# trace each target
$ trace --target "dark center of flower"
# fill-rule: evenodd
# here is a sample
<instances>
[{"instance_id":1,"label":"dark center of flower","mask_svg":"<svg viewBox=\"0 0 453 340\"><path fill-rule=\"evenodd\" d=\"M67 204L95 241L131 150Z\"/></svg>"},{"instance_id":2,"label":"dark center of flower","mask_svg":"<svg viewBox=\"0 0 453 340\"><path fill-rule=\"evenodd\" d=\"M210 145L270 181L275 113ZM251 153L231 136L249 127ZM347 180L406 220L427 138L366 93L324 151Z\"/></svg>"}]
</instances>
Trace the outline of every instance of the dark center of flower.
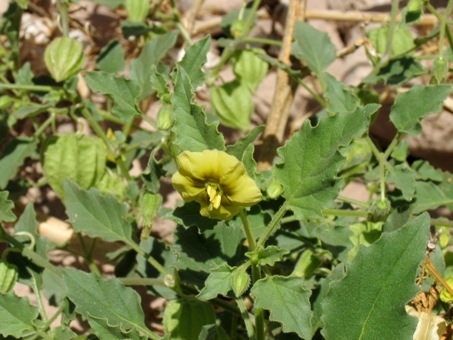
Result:
<instances>
[{"instance_id":1,"label":"dark center of flower","mask_svg":"<svg viewBox=\"0 0 453 340\"><path fill-rule=\"evenodd\" d=\"M208 209L210 210L217 209L220 207L221 201L222 191L218 183L208 183L206 186L206 191L208 195L210 204L209 205Z\"/></svg>"}]
</instances>

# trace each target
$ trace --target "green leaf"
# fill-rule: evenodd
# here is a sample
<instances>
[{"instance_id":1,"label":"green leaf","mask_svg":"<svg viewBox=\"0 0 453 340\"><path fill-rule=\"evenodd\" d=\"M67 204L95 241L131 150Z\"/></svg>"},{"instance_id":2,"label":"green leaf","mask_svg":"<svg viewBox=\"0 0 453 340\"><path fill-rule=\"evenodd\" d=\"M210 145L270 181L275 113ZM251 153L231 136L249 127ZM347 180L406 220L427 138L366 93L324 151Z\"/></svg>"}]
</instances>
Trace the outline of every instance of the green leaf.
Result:
<instances>
[{"instance_id":1,"label":"green leaf","mask_svg":"<svg viewBox=\"0 0 453 340\"><path fill-rule=\"evenodd\" d=\"M20 216L15 226L15 232L24 232L28 233L34 237L35 245L35 249L34 251L42 257L47 259L47 256L49 244L49 240L45 237L41 237L38 232L38 228L39 224L36 218L36 213L32 204L30 202L25 208L23 212Z\"/></svg>"},{"instance_id":2,"label":"green leaf","mask_svg":"<svg viewBox=\"0 0 453 340\"><path fill-rule=\"evenodd\" d=\"M16 217L12 210L14 209L14 203L10 200L8 199L9 193L8 191L0 191L0 222L12 222L16 220Z\"/></svg>"},{"instance_id":3,"label":"green leaf","mask_svg":"<svg viewBox=\"0 0 453 340\"><path fill-rule=\"evenodd\" d=\"M86 318L90 317L105 320L110 327L119 327L120 331L124 333L132 329L149 334L150 332L146 327L144 323L144 314L141 308L140 301L140 297L137 292L131 288L123 286L117 279L104 279L93 273L88 274L76 269L69 268L64 270L64 280L69 298L76 306L76 311Z\"/></svg>"},{"instance_id":4,"label":"green leaf","mask_svg":"<svg viewBox=\"0 0 453 340\"><path fill-rule=\"evenodd\" d=\"M202 151L208 149L214 149L223 150L225 149L223 136L218 131L216 125L207 123L205 114L200 107L192 103L193 95L191 87L191 82L185 70L177 66L175 90L171 100L174 106L174 110L173 114L175 119L174 125L172 129L175 134L175 143L180 151Z\"/></svg>"},{"instance_id":5,"label":"green leaf","mask_svg":"<svg viewBox=\"0 0 453 340\"><path fill-rule=\"evenodd\" d=\"M251 293L255 298L255 308L262 308L270 311L269 320L282 323L282 328L284 332L296 332L301 338L310 339L312 335L311 319L312 315L309 299L312 291L304 289L301 278L296 277L269 276L264 279L257 281L252 288Z\"/></svg>"},{"instance_id":6,"label":"green leaf","mask_svg":"<svg viewBox=\"0 0 453 340\"><path fill-rule=\"evenodd\" d=\"M85 233L92 238L99 237L107 241L113 242L115 241L132 242L132 226L126 221L127 211L127 207L119 202L114 196L110 195L102 196L99 191L93 188L88 191L81 189L75 184L69 181L65 181L64 187L66 198L66 211L69 218L69 221L76 231Z\"/></svg>"},{"instance_id":7,"label":"green leaf","mask_svg":"<svg viewBox=\"0 0 453 340\"><path fill-rule=\"evenodd\" d=\"M206 56L211 46L211 40L209 35L195 43L188 48L185 52L183 59L178 63L179 67L183 68L186 72L188 76L191 81L192 91L195 91L198 87L202 85L204 81L204 73L202 67L206 61Z\"/></svg>"},{"instance_id":8,"label":"green leaf","mask_svg":"<svg viewBox=\"0 0 453 340\"><path fill-rule=\"evenodd\" d=\"M139 85L141 89L139 98L143 99L147 96L152 93L153 87L152 76L156 71L156 67L174 45L179 32L175 30L155 37L144 45L143 49L139 57L131 61L131 68L130 75L131 79L136 81Z\"/></svg>"},{"instance_id":9,"label":"green leaf","mask_svg":"<svg viewBox=\"0 0 453 340\"><path fill-rule=\"evenodd\" d=\"M294 34L295 41L292 45L292 52L295 57L305 62L312 71L319 76L336 58L336 50L327 33L318 30L309 24L304 22L296 22Z\"/></svg>"},{"instance_id":10,"label":"green leaf","mask_svg":"<svg viewBox=\"0 0 453 340\"><path fill-rule=\"evenodd\" d=\"M66 134L51 138L44 153L44 161L43 172L52 188L58 195L64 199L63 183L66 178L75 182L85 190L99 183L105 171L106 159L106 151L105 147L97 137L71 134Z\"/></svg>"},{"instance_id":11,"label":"green leaf","mask_svg":"<svg viewBox=\"0 0 453 340\"><path fill-rule=\"evenodd\" d=\"M265 248L261 248L256 252L247 252L245 255L261 266L265 266L267 265L272 266L276 262L281 261L285 255L289 254L289 250L280 248L276 246L269 246Z\"/></svg>"},{"instance_id":12,"label":"green leaf","mask_svg":"<svg viewBox=\"0 0 453 340\"><path fill-rule=\"evenodd\" d=\"M406 53L415 47L412 36L407 26L394 26L393 37L391 49L391 55L398 55ZM367 35L370 40L374 46L375 49L378 54L382 55L386 52L387 46L387 41L389 34L389 29L390 29L388 24L384 24L383 26L373 28L367 31Z\"/></svg>"},{"instance_id":13,"label":"green leaf","mask_svg":"<svg viewBox=\"0 0 453 340\"><path fill-rule=\"evenodd\" d=\"M111 326L106 319L102 318L93 318L89 314L87 320L95 335L100 339L128 339L135 340L142 339L135 328L133 328L126 333L121 330L121 326Z\"/></svg>"},{"instance_id":14,"label":"green leaf","mask_svg":"<svg viewBox=\"0 0 453 340\"><path fill-rule=\"evenodd\" d=\"M265 127L264 125L261 125L256 127L252 130L244 137L237 140L235 144L226 146L226 152L231 155L235 156L237 159L242 160L245 152L249 145L253 143L261 132L263 131Z\"/></svg>"},{"instance_id":15,"label":"green leaf","mask_svg":"<svg viewBox=\"0 0 453 340\"><path fill-rule=\"evenodd\" d=\"M385 66L378 70L377 74L373 73L366 77L363 81L366 84L374 84L378 83L382 81L385 84L391 84L397 86L407 82L412 79L421 75L425 74L427 72L420 63L413 58L414 57L405 56L400 58L391 60Z\"/></svg>"},{"instance_id":16,"label":"green leaf","mask_svg":"<svg viewBox=\"0 0 453 340\"><path fill-rule=\"evenodd\" d=\"M115 73L124 70L125 66L124 51L119 41L117 40L113 40L106 45L106 46L102 48L100 52L96 58L96 63L99 69L104 72L111 73Z\"/></svg>"},{"instance_id":17,"label":"green leaf","mask_svg":"<svg viewBox=\"0 0 453 340\"><path fill-rule=\"evenodd\" d=\"M164 312L163 321L165 332L172 340L182 340L197 339L204 325L215 324L215 313L213 308L209 303L201 301L172 300L167 305Z\"/></svg>"},{"instance_id":18,"label":"green leaf","mask_svg":"<svg viewBox=\"0 0 453 340\"><path fill-rule=\"evenodd\" d=\"M250 119L254 109L253 95L247 85L237 80L234 81L226 83L218 87L212 87L210 92L212 105L216 113L221 119L222 124L229 127L247 131L250 125Z\"/></svg>"},{"instance_id":19,"label":"green leaf","mask_svg":"<svg viewBox=\"0 0 453 340\"><path fill-rule=\"evenodd\" d=\"M142 114L138 106L138 98L141 90L139 84L135 81L127 79L123 77L117 77L113 74L104 72L87 72L86 79L88 85L92 91L101 93L110 96L114 101L114 105L112 109L113 114L114 114L124 122L128 122L136 116Z\"/></svg>"},{"instance_id":20,"label":"green leaf","mask_svg":"<svg viewBox=\"0 0 453 340\"><path fill-rule=\"evenodd\" d=\"M324 73L324 79L326 82L326 90L324 95L328 100L329 106L328 104L327 111L332 114L339 113L346 113L355 111L359 105L359 100L357 96L345 85L328 73Z\"/></svg>"},{"instance_id":21,"label":"green leaf","mask_svg":"<svg viewBox=\"0 0 453 340\"><path fill-rule=\"evenodd\" d=\"M418 160L412 163L412 168L417 172L420 179L428 181L438 182L442 182L443 178L442 172L441 171L436 169L427 161L422 160Z\"/></svg>"},{"instance_id":22,"label":"green leaf","mask_svg":"<svg viewBox=\"0 0 453 340\"><path fill-rule=\"evenodd\" d=\"M416 327L417 321L406 313L405 306L417 293L420 289L415 283L416 273L420 263L425 257L425 250L429 234L429 214L423 214L394 232L383 233L381 238L375 243L368 247L361 247L358 253L352 262L346 266L346 276L341 280L331 284L331 288L323 303L324 315L322 319L325 326L322 334L327 338L344 339L408 339L412 337Z\"/></svg>"},{"instance_id":23,"label":"green leaf","mask_svg":"<svg viewBox=\"0 0 453 340\"><path fill-rule=\"evenodd\" d=\"M14 139L5 146L1 153L0 162L0 189L4 189L7 185L9 180L15 177L18 169L24 163L25 159L32 155L35 150L37 146L37 142L34 138L24 137L19 137Z\"/></svg>"},{"instance_id":24,"label":"green leaf","mask_svg":"<svg viewBox=\"0 0 453 340\"><path fill-rule=\"evenodd\" d=\"M443 102L448 96L452 89L452 85L429 85L425 86L421 85L416 85L407 92L399 93L391 110L390 119L395 126L400 132L410 134L416 136L421 130L420 119L421 119L433 113L437 113L441 111Z\"/></svg>"},{"instance_id":25,"label":"green leaf","mask_svg":"<svg viewBox=\"0 0 453 340\"><path fill-rule=\"evenodd\" d=\"M283 186L283 195L287 200L288 208L294 211L297 218L320 217L322 209L332 205L341 188L342 182L335 177L345 161L338 151L338 148L349 144L353 138L359 137L366 131L371 114L377 110L378 105L370 104L352 113L344 114L339 114L321 119L316 127L312 127L308 121L303 125L301 132L296 133L278 152L283 159L283 163L278 164L273 170L274 176Z\"/></svg>"},{"instance_id":26,"label":"green leaf","mask_svg":"<svg viewBox=\"0 0 453 340\"><path fill-rule=\"evenodd\" d=\"M453 197L448 197L442 189L437 185L433 183L429 182L421 182L417 181L415 185L416 193L416 198L414 204L414 208L413 213L418 214L422 212L435 209L441 206L444 206L449 204L453 204Z\"/></svg>"},{"instance_id":27,"label":"green leaf","mask_svg":"<svg viewBox=\"0 0 453 340\"><path fill-rule=\"evenodd\" d=\"M212 299L220 295L227 297L228 292L231 290L231 280L233 272L233 267L228 266L225 262L217 267L213 268L205 282L204 286L200 292L197 296L200 300L204 300L204 301Z\"/></svg>"},{"instance_id":28,"label":"green leaf","mask_svg":"<svg viewBox=\"0 0 453 340\"><path fill-rule=\"evenodd\" d=\"M389 183L394 183L396 187L401 191L404 199L408 201L411 201L415 192L416 173L410 168L408 164L403 163L395 166L391 168L388 180Z\"/></svg>"},{"instance_id":29,"label":"green leaf","mask_svg":"<svg viewBox=\"0 0 453 340\"><path fill-rule=\"evenodd\" d=\"M0 294L0 321L1 319L0 335L6 337L10 336L19 339L25 331L34 329L33 321L38 317L38 309L30 304L27 298L21 298L11 293L8 294Z\"/></svg>"}]
</instances>

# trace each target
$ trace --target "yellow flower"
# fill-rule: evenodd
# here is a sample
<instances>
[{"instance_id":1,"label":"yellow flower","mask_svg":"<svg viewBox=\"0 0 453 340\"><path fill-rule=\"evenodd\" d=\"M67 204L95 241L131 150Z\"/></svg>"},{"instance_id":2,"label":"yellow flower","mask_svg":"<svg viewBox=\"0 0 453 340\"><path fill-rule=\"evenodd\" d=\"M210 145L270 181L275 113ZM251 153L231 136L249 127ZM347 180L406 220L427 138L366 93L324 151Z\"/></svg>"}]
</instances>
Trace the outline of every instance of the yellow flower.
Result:
<instances>
[{"instance_id":1,"label":"yellow flower","mask_svg":"<svg viewBox=\"0 0 453 340\"><path fill-rule=\"evenodd\" d=\"M249 177L242 162L225 152L216 150L206 150L202 152L182 152L176 159L178 170L172 177L173 186L181 195L185 202L196 201L201 205L200 213L204 216L215 219L228 220L240 212L243 207L251 206L259 202L262 196L260 191L253 179Z\"/></svg>"}]
</instances>

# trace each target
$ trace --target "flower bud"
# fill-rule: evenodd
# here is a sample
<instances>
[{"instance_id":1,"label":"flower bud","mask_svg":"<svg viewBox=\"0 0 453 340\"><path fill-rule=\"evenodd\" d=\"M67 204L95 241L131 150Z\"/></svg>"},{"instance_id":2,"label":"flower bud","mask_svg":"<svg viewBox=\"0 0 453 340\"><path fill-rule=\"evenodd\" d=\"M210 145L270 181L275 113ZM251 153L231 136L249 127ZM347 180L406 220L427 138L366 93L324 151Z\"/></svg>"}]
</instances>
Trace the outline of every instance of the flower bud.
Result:
<instances>
[{"instance_id":1,"label":"flower bud","mask_svg":"<svg viewBox=\"0 0 453 340\"><path fill-rule=\"evenodd\" d=\"M274 199L278 198L281 194L283 191L283 187L273 176L269 185L266 190L267 194L268 194L269 198Z\"/></svg>"},{"instance_id":2,"label":"flower bud","mask_svg":"<svg viewBox=\"0 0 453 340\"><path fill-rule=\"evenodd\" d=\"M441 293L440 296L440 300L444 302L449 303L453 302L453 296L452 294L448 292L448 290L444 288ZM453 275L450 274L445 277L445 282L451 287L453 287Z\"/></svg>"},{"instance_id":3,"label":"flower bud","mask_svg":"<svg viewBox=\"0 0 453 340\"><path fill-rule=\"evenodd\" d=\"M235 21L233 21L235 22L231 25L230 30L231 33L234 38L237 38L244 34L246 29L246 25L244 20L239 20L239 19Z\"/></svg>"},{"instance_id":4,"label":"flower bud","mask_svg":"<svg viewBox=\"0 0 453 340\"><path fill-rule=\"evenodd\" d=\"M250 278L249 276L246 272L247 266L242 266L235 270L232 276L232 288L234 293L236 297L240 297L247 289L249 286L250 282Z\"/></svg>"},{"instance_id":5,"label":"flower bud","mask_svg":"<svg viewBox=\"0 0 453 340\"><path fill-rule=\"evenodd\" d=\"M18 275L17 267L8 263L4 261L0 261L0 294L5 294L9 292L13 287L17 281Z\"/></svg>"},{"instance_id":6,"label":"flower bud","mask_svg":"<svg viewBox=\"0 0 453 340\"><path fill-rule=\"evenodd\" d=\"M391 211L391 204L389 200L385 199L386 200L382 200L378 200L373 202L371 206L368 211L368 221L371 222L382 222L386 220Z\"/></svg>"},{"instance_id":7,"label":"flower bud","mask_svg":"<svg viewBox=\"0 0 453 340\"><path fill-rule=\"evenodd\" d=\"M432 83L439 84L443 82L447 77L448 73L448 64L447 59L442 56L439 56L435 59L432 72Z\"/></svg>"},{"instance_id":8,"label":"flower bud","mask_svg":"<svg viewBox=\"0 0 453 340\"><path fill-rule=\"evenodd\" d=\"M169 130L172 126L174 121L172 115L172 107L167 105L161 108L158 114L157 121L157 125L159 129L165 131Z\"/></svg>"},{"instance_id":9,"label":"flower bud","mask_svg":"<svg viewBox=\"0 0 453 340\"><path fill-rule=\"evenodd\" d=\"M58 37L51 42L47 47L44 54L44 60L47 68L54 79L58 82L66 80L70 78L79 72L83 64L83 47L81 43L69 37Z\"/></svg>"},{"instance_id":10,"label":"flower bud","mask_svg":"<svg viewBox=\"0 0 453 340\"><path fill-rule=\"evenodd\" d=\"M421 11L422 9L423 4L423 0L410 0L406 8L407 8L407 12L412 13L416 13Z\"/></svg>"}]
</instances>

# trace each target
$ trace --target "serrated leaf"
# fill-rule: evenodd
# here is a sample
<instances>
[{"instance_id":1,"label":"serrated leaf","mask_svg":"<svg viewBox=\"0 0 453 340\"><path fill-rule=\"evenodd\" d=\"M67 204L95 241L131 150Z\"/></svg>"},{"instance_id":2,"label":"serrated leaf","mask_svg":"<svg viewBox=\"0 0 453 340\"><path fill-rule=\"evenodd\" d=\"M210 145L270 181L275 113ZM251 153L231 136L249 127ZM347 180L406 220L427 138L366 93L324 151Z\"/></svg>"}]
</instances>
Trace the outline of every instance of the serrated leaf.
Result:
<instances>
[{"instance_id":1,"label":"serrated leaf","mask_svg":"<svg viewBox=\"0 0 453 340\"><path fill-rule=\"evenodd\" d=\"M441 111L443 101L447 98L452 89L452 85L429 85L425 86L421 85L416 85L407 92L398 94L390 114L390 119L399 132L413 135L417 135L421 130L420 120L430 114L437 113Z\"/></svg>"},{"instance_id":2,"label":"serrated leaf","mask_svg":"<svg viewBox=\"0 0 453 340\"><path fill-rule=\"evenodd\" d=\"M346 113L355 111L359 105L359 100L357 96L344 84L339 81L334 77L328 73L324 73L323 77L326 83L326 90L324 95L328 100L328 107L326 108L328 112L333 114L338 113Z\"/></svg>"},{"instance_id":3,"label":"serrated leaf","mask_svg":"<svg viewBox=\"0 0 453 340\"><path fill-rule=\"evenodd\" d=\"M172 300L167 305L164 312L163 321L165 332L172 340L182 340L197 339L204 325L215 324L215 313L213 308L209 303L201 301Z\"/></svg>"},{"instance_id":4,"label":"serrated leaf","mask_svg":"<svg viewBox=\"0 0 453 340\"><path fill-rule=\"evenodd\" d=\"M274 176L283 186L283 195L287 200L288 208L292 210L299 219L321 216L321 210L331 205L341 189L342 184L340 180L336 178L337 172L341 169L344 159L338 151L338 147L348 145L354 137L359 137L367 130L370 115L378 109L377 105L371 104L352 113L344 114L339 114L321 119L316 127L312 127L308 121L303 125L301 132L296 133L278 152L283 159L283 163L278 164L273 170Z\"/></svg>"},{"instance_id":5,"label":"serrated leaf","mask_svg":"<svg viewBox=\"0 0 453 340\"><path fill-rule=\"evenodd\" d=\"M209 35L195 43L188 48L185 52L183 59L178 63L180 67L184 69L191 81L192 89L194 91L203 84L204 80L204 73L202 67L206 61L206 56L211 46L211 40Z\"/></svg>"},{"instance_id":6,"label":"serrated leaf","mask_svg":"<svg viewBox=\"0 0 453 340\"><path fill-rule=\"evenodd\" d=\"M409 166L408 164L400 164L391 168L388 180L389 183L394 183L396 188L398 188L402 193L404 200L411 201L415 192L416 174Z\"/></svg>"},{"instance_id":7,"label":"serrated leaf","mask_svg":"<svg viewBox=\"0 0 453 340\"><path fill-rule=\"evenodd\" d=\"M361 247L358 253L352 262L346 266L347 270L346 276L341 280L331 284L331 288L322 305L324 312L323 318L324 326L323 334L326 338L345 339L411 339L417 323L415 319L406 314L405 306L416 294L420 289L415 283L416 273L420 263L425 257L425 251L429 233L429 214L423 214L394 232L383 233L381 238L375 243L368 247Z\"/></svg>"},{"instance_id":8,"label":"serrated leaf","mask_svg":"<svg viewBox=\"0 0 453 340\"><path fill-rule=\"evenodd\" d=\"M265 125L260 125L248 132L246 136L241 138L235 142L236 143L232 145L228 145L226 148L226 152L231 155L235 156L237 159L242 160L243 156L244 153L248 146L254 142L258 136L264 129Z\"/></svg>"},{"instance_id":9,"label":"serrated leaf","mask_svg":"<svg viewBox=\"0 0 453 340\"><path fill-rule=\"evenodd\" d=\"M124 122L128 122L136 116L142 114L138 106L138 98L141 91L139 84L135 81L127 79L123 77L117 77L113 74L104 72L87 72L86 79L88 85L92 91L101 93L110 96L114 101L114 105L112 109L113 114L114 114Z\"/></svg>"},{"instance_id":10,"label":"serrated leaf","mask_svg":"<svg viewBox=\"0 0 453 340\"><path fill-rule=\"evenodd\" d=\"M10 200L8 199L9 193L8 191L0 191L0 222L12 222L16 220L16 216L15 215L12 211L13 208L14 210L14 203Z\"/></svg>"},{"instance_id":11,"label":"serrated leaf","mask_svg":"<svg viewBox=\"0 0 453 340\"><path fill-rule=\"evenodd\" d=\"M181 151L203 151L207 149L212 149L223 150L225 149L223 136L218 131L216 125L207 123L205 114L200 107L192 103L193 97L191 81L186 71L182 68L178 66L176 74L176 81L174 93L171 100L174 107L173 115L175 119L175 123L172 130L175 134L175 143Z\"/></svg>"},{"instance_id":12,"label":"serrated leaf","mask_svg":"<svg viewBox=\"0 0 453 340\"><path fill-rule=\"evenodd\" d=\"M25 331L34 329L33 321L38 317L38 309L30 304L27 298L20 298L11 292L8 294L0 294L0 321L1 319L0 335L6 337L11 336L19 339Z\"/></svg>"},{"instance_id":13,"label":"serrated leaf","mask_svg":"<svg viewBox=\"0 0 453 340\"><path fill-rule=\"evenodd\" d=\"M20 216L15 226L15 232L26 232L34 237L35 247L34 251L46 260L48 256L47 254L48 252L49 243L48 239L39 235L38 230L39 223L36 218L36 213L32 204L30 202L25 208L23 212ZM32 268L27 269L32 271Z\"/></svg>"},{"instance_id":14,"label":"serrated leaf","mask_svg":"<svg viewBox=\"0 0 453 340\"><path fill-rule=\"evenodd\" d=\"M425 211L432 210L444 205L453 204L453 197L448 197L442 189L437 185L433 183L429 182L421 182L417 181L415 185L416 193L416 198L414 204L414 208L413 213L418 214Z\"/></svg>"},{"instance_id":15,"label":"serrated leaf","mask_svg":"<svg viewBox=\"0 0 453 340\"><path fill-rule=\"evenodd\" d=\"M296 58L304 61L311 70L319 76L336 58L336 50L327 33L318 30L309 24L304 22L296 22L294 34L295 41L292 45L292 52Z\"/></svg>"},{"instance_id":16,"label":"serrated leaf","mask_svg":"<svg viewBox=\"0 0 453 340\"><path fill-rule=\"evenodd\" d=\"M247 252L245 255L251 259L256 262L261 266L265 266L267 265L272 266L276 262L281 261L285 255L289 254L289 250L280 248L276 246L267 246L269 247L259 249L256 253L254 252Z\"/></svg>"},{"instance_id":17,"label":"serrated leaf","mask_svg":"<svg viewBox=\"0 0 453 340\"><path fill-rule=\"evenodd\" d=\"M111 242L115 241L132 242L132 226L126 221L127 211L127 207L119 202L114 196L110 195L102 196L99 191L93 188L88 191L81 189L75 184L69 181L65 181L64 187L66 198L66 211L70 222L76 231L85 233L92 238L98 237Z\"/></svg>"},{"instance_id":18,"label":"serrated leaf","mask_svg":"<svg viewBox=\"0 0 453 340\"><path fill-rule=\"evenodd\" d=\"M137 340L142 339L135 328L130 329L127 333L122 331L120 326L113 326L109 325L107 320L104 318L95 318L89 315L87 320L95 335L100 339L124 339Z\"/></svg>"},{"instance_id":19,"label":"serrated leaf","mask_svg":"<svg viewBox=\"0 0 453 340\"><path fill-rule=\"evenodd\" d=\"M284 332L295 332L302 338L311 338L312 329L311 324L312 313L309 300L311 294L311 290L305 290L302 284L303 280L298 277L269 276L264 279L257 281L252 288L251 293L255 298L255 308L262 308L270 311L269 320L282 323L282 328Z\"/></svg>"},{"instance_id":20,"label":"serrated leaf","mask_svg":"<svg viewBox=\"0 0 453 340\"><path fill-rule=\"evenodd\" d=\"M61 198L65 199L63 185L65 179L72 180L84 189L87 189L97 184L101 179L105 171L106 159L106 152L105 147L99 138L92 136L80 136L73 134L67 134L52 138L44 153L44 159L43 172L52 188Z\"/></svg>"},{"instance_id":21,"label":"serrated leaf","mask_svg":"<svg viewBox=\"0 0 453 340\"><path fill-rule=\"evenodd\" d=\"M93 273L85 273L79 270L69 268L64 270L64 280L67 290L67 295L72 302L76 305L76 311L86 318L90 317L107 320L106 321L110 327L119 327L122 333L127 332L132 329L149 334L150 332L146 327L144 323L144 314L141 308L140 301L140 297L137 292L131 288L123 286L117 279L104 279Z\"/></svg>"},{"instance_id":22,"label":"serrated leaf","mask_svg":"<svg viewBox=\"0 0 453 340\"><path fill-rule=\"evenodd\" d=\"M363 80L363 83L370 84L375 84L381 82L385 84L391 84L397 86L407 82L412 79L421 75L425 74L427 72L419 62L412 57L406 56L400 58L391 60L375 74L374 72L372 73Z\"/></svg>"},{"instance_id":23,"label":"serrated leaf","mask_svg":"<svg viewBox=\"0 0 453 340\"><path fill-rule=\"evenodd\" d=\"M174 45L179 31L173 31L157 36L145 44L139 57L131 61L131 66L130 77L138 83L141 89L139 98L142 99L151 94L154 87L152 80L153 74L156 74L156 67Z\"/></svg>"},{"instance_id":24,"label":"serrated leaf","mask_svg":"<svg viewBox=\"0 0 453 340\"><path fill-rule=\"evenodd\" d=\"M231 289L231 279L233 271L233 267L228 266L225 262L217 267L213 268L205 282L204 286L200 292L196 297L200 299L206 301L214 298L218 296L218 295L222 295L226 297L228 293Z\"/></svg>"},{"instance_id":25,"label":"serrated leaf","mask_svg":"<svg viewBox=\"0 0 453 340\"><path fill-rule=\"evenodd\" d=\"M418 174L420 178L420 179L428 181L438 182L442 182L443 178L443 176L441 170L438 170L431 165L428 161L420 160L418 160L412 163L412 167Z\"/></svg>"},{"instance_id":26,"label":"serrated leaf","mask_svg":"<svg viewBox=\"0 0 453 340\"><path fill-rule=\"evenodd\" d=\"M0 155L0 189L4 189L7 185L9 180L15 177L17 171L19 167L23 164L25 159L33 154L36 149L37 145L37 141L33 138L25 137L19 137L14 139L5 146Z\"/></svg>"}]
</instances>

